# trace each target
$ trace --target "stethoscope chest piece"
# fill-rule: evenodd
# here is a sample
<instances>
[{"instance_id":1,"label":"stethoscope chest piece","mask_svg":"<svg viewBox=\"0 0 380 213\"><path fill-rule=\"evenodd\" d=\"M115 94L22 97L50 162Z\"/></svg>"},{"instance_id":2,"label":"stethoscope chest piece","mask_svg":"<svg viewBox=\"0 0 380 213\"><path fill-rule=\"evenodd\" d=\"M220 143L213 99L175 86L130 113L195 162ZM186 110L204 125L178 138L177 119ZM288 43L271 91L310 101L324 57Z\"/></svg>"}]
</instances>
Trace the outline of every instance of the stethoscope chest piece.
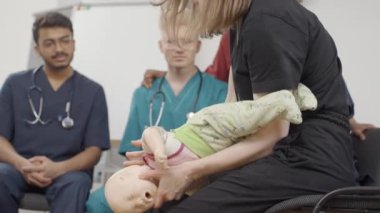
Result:
<instances>
[{"instance_id":1,"label":"stethoscope chest piece","mask_svg":"<svg viewBox=\"0 0 380 213\"><path fill-rule=\"evenodd\" d=\"M74 121L70 116L70 111L71 103L70 101L66 103L66 109L65 107L66 117L62 119L61 124L63 128L68 129L72 128L74 125Z\"/></svg>"},{"instance_id":2,"label":"stethoscope chest piece","mask_svg":"<svg viewBox=\"0 0 380 213\"><path fill-rule=\"evenodd\" d=\"M62 127L66 129L69 129L73 127L74 125L74 120L70 117L65 117L61 122Z\"/></svg>"}]
</instances>

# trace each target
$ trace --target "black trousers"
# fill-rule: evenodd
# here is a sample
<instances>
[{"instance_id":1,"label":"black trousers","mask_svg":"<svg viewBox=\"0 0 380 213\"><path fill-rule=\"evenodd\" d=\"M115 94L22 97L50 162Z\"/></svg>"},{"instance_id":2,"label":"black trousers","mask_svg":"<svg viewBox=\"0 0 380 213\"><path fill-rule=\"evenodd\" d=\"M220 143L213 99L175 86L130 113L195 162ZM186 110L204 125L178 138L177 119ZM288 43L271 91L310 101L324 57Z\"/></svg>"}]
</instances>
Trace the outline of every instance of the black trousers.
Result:
<instances>
[{"instance_id":1,"label":"black trousers","mask_svg":"<svg viewBox=\"0 0 380 213\"><path fill-rule=\"evenodd\" d=\"M352 144L351 139L346 129L340 127L334 123L322 121L317 121L320 125L304 122L302 132L295 128L290 132L288 137L278 143L275 148L273 154L267 157L232 171L218 178L210 184L193 195L175 205L171 204L166 206L158 212L162 213L243 213L264 212L266 209L279 202L302 195L326 193L337 188L355 185L355 172L353 164ZM312 128L307 127L312 124Z\"/></svg>"}]
</instances>

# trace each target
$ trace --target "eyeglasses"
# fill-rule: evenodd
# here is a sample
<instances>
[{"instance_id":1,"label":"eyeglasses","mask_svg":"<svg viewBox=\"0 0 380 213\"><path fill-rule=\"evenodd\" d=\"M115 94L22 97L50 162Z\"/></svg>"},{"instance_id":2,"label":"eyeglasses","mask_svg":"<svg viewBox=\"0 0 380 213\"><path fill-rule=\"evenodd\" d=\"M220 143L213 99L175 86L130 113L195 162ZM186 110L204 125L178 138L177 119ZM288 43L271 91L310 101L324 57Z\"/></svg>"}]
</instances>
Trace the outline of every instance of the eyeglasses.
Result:
<instances>
[{"instance_id":1,"label":"eyeglasses","mask_svg":"<svg viewBox=\"0 0 380 213\"><path fill-rule=\"evenodd\" d=\"M169 50L173 50L178 48L180 49L189 50L195 48L195 44L197 40L189 40L185 39L177 41L178 40L172 40L168 39L168 40L163 41L165 48Z\"/></svg>"},{"instance_id":2,"label":"eyeglasses","mask_svg":"<svg viewBox=\"0 0 380 213\"><path fill-rule=\"evenodd\" d=\"M57 46L58 45L63 48L67 47L72 44L73 40L74 39L70 36L66 36L55 40L53 39L47 39L42 42L42 46L47 49L55 49Z\"/></svg>"}]
</instances>

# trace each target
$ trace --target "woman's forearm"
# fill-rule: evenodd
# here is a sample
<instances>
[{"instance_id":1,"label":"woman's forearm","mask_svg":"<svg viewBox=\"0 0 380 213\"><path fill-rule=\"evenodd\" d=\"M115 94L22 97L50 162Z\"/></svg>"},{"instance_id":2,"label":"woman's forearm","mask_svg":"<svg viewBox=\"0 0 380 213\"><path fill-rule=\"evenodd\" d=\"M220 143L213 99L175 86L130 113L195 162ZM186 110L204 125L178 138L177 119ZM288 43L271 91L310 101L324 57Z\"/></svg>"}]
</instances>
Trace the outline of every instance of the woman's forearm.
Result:
<instances>
[{"instance_id":1,"label":"woman's forearm","mask_svg":"<svg viewBox=\"0 0 380 213\"><path fill-rule=\"evenodd\" d=\"M189 162L190 176L195 180L202 177L240 167L244 165L269 155L272 151L274 145L282 138L287 136L289 128L289 122L283 120L277 119L256 133L233 145L221 151L201 159L195 161Z\"/></svg>"}]
</instances>

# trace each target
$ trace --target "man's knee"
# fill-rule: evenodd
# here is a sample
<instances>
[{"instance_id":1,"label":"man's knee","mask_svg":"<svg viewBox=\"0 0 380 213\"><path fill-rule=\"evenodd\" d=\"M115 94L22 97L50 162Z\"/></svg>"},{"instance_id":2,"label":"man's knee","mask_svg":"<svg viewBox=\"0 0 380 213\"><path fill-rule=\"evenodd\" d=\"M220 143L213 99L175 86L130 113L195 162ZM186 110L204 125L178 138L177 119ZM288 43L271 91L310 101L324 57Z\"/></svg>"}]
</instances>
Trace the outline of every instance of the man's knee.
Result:
<instances>
[{"instance_id":1,"label":"man's knee","mask_svg":"<svg viewBox=\"0 0 380 213\"><path fill-rule=\"evenodd\" d=\"M0 163L0 204L0 210L3 203L4 202L15 202L17 203L21 198L26 186L26 183L21 173L17 171L17 169L11 165L6 163ZM11 203L8 204L11 205Z\"/></svg>"},{"instance_id":2,"label":"man's knee","mask_svg":"<svg viewBox=\"0 0 380 213\"><path fill-rule=\"evenodd\" d=\"M0 161L0 178L4 178L15 175L15 174L19 173L16 168L11 165L6 163L1 163Z\"/></svg>"},{"instance_id":3,"label":"man's knee","mask_svg":"<svg viewBox=\"0 0 380 213\"><path fill-rule=\"evenodd\" d=\"M79 172L70 172L63 175L56 179L57 185L58 186L67 187L71 186L81 188L85 188L89 190L91 189L91 187L92 183L91 178L87 173L78 171Z\"/></svg>"},{"instance_id":4,"label":"man's knee","mask_svg":"<svg viewBox=\"0 0 380 213\"><path fill-rule=\"evenodd\" d=\"M0 182L4 183L6 185L10 186L16 184L20 182L20 185L24 180L24 179L22 175L16 168L9 164L5 163L0 163Z\"/></svg>"}]
</instances>

